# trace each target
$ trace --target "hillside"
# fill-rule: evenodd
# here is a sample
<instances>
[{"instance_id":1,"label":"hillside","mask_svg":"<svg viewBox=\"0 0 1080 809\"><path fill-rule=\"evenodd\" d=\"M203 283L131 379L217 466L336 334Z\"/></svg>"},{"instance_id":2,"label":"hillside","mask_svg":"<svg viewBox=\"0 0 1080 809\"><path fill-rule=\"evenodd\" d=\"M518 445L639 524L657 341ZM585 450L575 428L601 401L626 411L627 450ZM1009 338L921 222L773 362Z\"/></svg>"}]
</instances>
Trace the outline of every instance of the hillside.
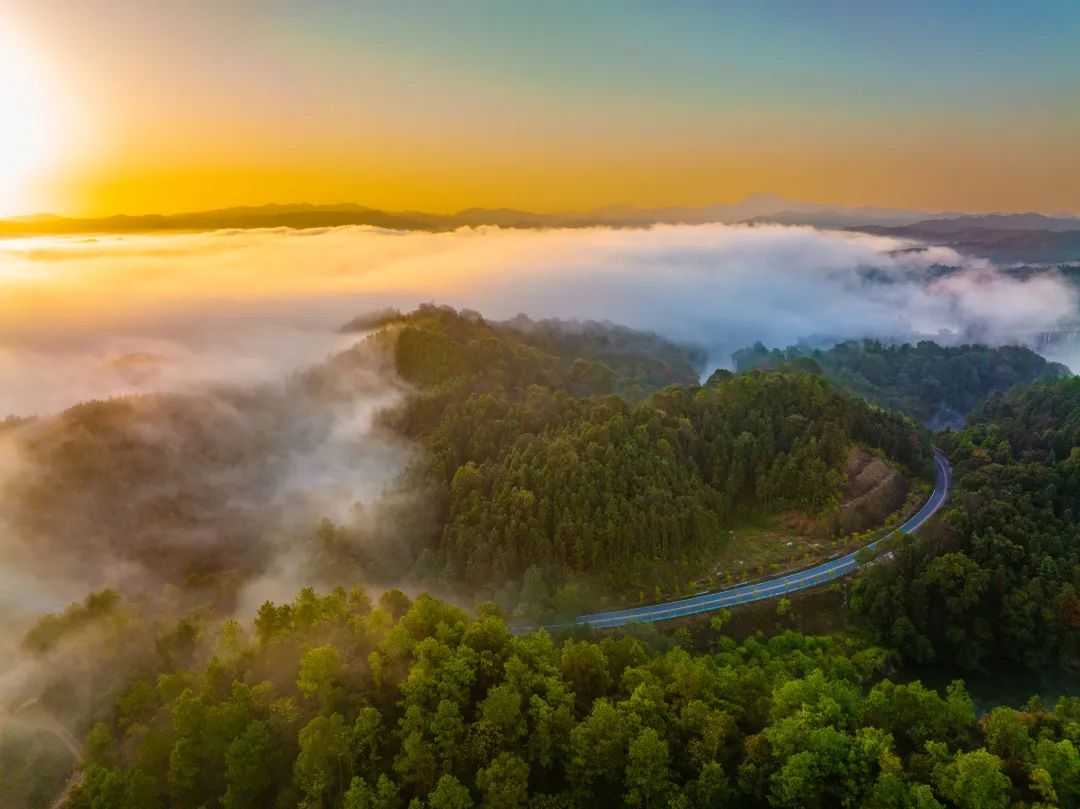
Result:
<instances>
[{"instance_id":1,"label":"hillside","mask_svg":"<svg viewBox=\"0 0 1080 809\"><path fill-rule=\"evenodd\" d=\"M1067 376L1070 372L1064 365L1050 362L1030 349L1016 346L991 347L982 345L940 346L930 341L922 341L917 344L888 344L873 340L842 342L826 350L813 350L796 347L768 350L760 343L734 353L733 360L738 370L788 367L825 374L832 381L886 407L902 411L934 428L962 426L964 416L987 395L1042 378Z\"/></svg>"},{"instance_id":2,"label":"hillside","mask_svg":"<svg viewBox=\"0 0 1080 809\"><path fill-rule=\"evenodd\" d=\"M8 434L20 468L0 486L0 503L31 567L44 549L75 576L93 571L126 588L198 582L227 594L266 574L288 554L292 576L326 586L345 581L442 583L469 598L495 597L506 606L545 614L570 610L586 596L637 601L704 576L721 551L734 521L752 515L797 512L827 539L836 526L859 531L882 512L849 520L847 459L852 446L872 448L917 474L926 470L928 440L912 422L836 390L820 378L783 372L752 374L701 387L695 381L704 358L695 350L611 324L514 321L493 324L473 313L428 306L409 314L383 313L378 329L346 351L278 385L115 399L79 405L57 416L15 425Z\"/></svg>"},{"instance_id":3,"label":"hillside","mask_svg":"<svg viewBox=\"0 0 1080 809\"><path fill-rule=\"evenodd\" d=\"M880 639L917 661L939 660L974 668L1001 657L1032 668L1058 666L1074 672L1080 665L1080 430L1080 379L1042 382L991 397L973 412L964 430L940 439L955 468L955 490L940 527L924 541L910 541L897 551L895 565L875 567L859 580L856 607L877 631Z\"/></svg>"},{"instance_id":4,"label":"hillside","mask_svg":"<svg viewBox=\"0 0 1080 809\"><path fill-rule=\"evenodd\" d=\"M511 605L565 607L566 587L572 580L635 600L659 587L699 576L722 545L727 524L738 515L794 509L813 515L835 515L843 499L848 451L855 442L873 447L919 473L928 467L928 442L912 422L837 391L820 378L788 373L747 375L703 387L693 384L667 386L639 403L610 393L626 387L629 366L655 383L670 375L605 342L605 361L596 358L596 335L588 329L563 333L494 325L447 310L426 309L395 323L398 372L420 388L389 419L420 439L424 450L405 476L435 510L433 537L413 543L429 549L418 562L417 573L428 579L465 583ZM523 346L526 339L557 350L586 354L568 362ZM643 343L652 357L657 362L655 345ZM526 577L529 594L517 594Z\"/></svg>"},{"instance_id":5,"label":"hillside","mask_svg":"<svg viewBox=\"0 0 1080 809\"><path fill-rule=\"evenodd\" d=\"M82 740L83 778L71 793L67 809L325 807L329 809L500 806L988 807L1074 805L1080 798L1077 700L996 708L979 720L962 682L939 692L888 678L898 659L976 666L1004 657L1032 666L1077 666L1077 445L1080 441L1080 381L1049 380L993 396L973 411L966 429L939 438L957 468L957 487L944 518L837 593L886 647L878 648L847 634L816 638L790 632L792 603L781 598L763 625L774 636L737 642L723 635L727 614L694 631L629 628L605 637L510 633L506 607L539 616L571 611L600 596L638 599L652 584L678 580L723 543L729 520L786 511L842 520L905 483L895 470L924 473L930 437L910 419L843 390L813 371L814 358L786 358L783 368L717 375L705 386L694 383L695 351L606 324L491 323L471 313L431 306L356 322L375 330L355 346L276 388L91 402L55 418L13 424L7 434L37 466L7 493L33 503L42 537L91 507L110 538L103 548L168 580L178 560L168 551L195 537L223 537L252 554L247 575L263 573L278 549L265 534L283 530L279 512L261 507L290 477L310 478L317 469L280 466L280 458L337 450L347 469L369 463L372 442L407 442L402 474L365 505L286 537L293 576L343 584L263 602L253 621L234 621L233 601L206 597L205 579L241 571L218 564L174 586L121 595L106 589L36 623L16 651L25 677L7 699L38 736L0 733L0 765L16 776L0 785L3 797L54 795L70 755L55 743L57 716ZM404 576L415 585L498 597L470 614L455 605L389 588L375 600L360 583ZM72 528L61 540L93 552ZM977 355L988 363L1012 354Z\"/></svg>"},{"instance_id":6,"label":"hillside","mask_svg":"<svg viewBox=\"0 0 1080 809\"><path fill-rule=\"evenodd\" d=\"M132 632L130 605L118 604L96 624L100 651L144 652L123 678L113 677L86 738L85 778L68 803L69 809L154 809L171 806L384 808L561 807L935 807L1002 809L1053 796L1061 807L1080 799L1079 759L1073 741L1080 717L1078 700L1062 699L1052 710L1033 700L1020 711L1003 707L977 722L972 700L959 680L941 694L915 683L898 684L886 678L888 652L842 636L813 638L792 633L740 643L710 634L708 651L688 651L685 632L676 642L655 633L555 640L544 631L515 638L496 609L484 605L475 617L423 594L412 601L396 590L373 602L361 587L320 596L306 589L290 603L264 605L253 624L192 618L181 643L175 625L165 623L149 639ZM66 691L53 688L47 705L62 709ZM63 672L54 670L48 681L62 682Z\"/></svg>"}]
</instances>

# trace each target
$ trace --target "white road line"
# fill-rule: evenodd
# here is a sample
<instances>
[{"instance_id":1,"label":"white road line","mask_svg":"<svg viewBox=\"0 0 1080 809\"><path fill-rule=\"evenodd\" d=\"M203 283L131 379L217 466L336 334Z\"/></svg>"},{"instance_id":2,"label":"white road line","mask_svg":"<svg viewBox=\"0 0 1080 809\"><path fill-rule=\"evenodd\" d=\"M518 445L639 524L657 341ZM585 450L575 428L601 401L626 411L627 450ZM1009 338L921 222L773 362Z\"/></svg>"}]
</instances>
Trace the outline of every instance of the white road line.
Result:
<instances>
[{"instance_id":1,"label":"white road line","mask_svg":"<svg viewBox=\"0 0 1080 809\"><path fill-rule=\"evenodd\" d=\"M708 612L724 606L748 603L773 597L782 585L785 593L806 588L823 579L831 580L857 570L859 566L855 559L860 550L829 561L809 570L754 584L740 585L732 588L651 607L642 607L578 616L573 622L546 627L550 629L568 628L577 625L588 625L596 627L612 627L634 622L653 622L672 617ZM864 549L874 550L880 542L899 533L912 533L941 508L951 488L951 470L943 454L934 448L935 488L927 502L907 521L883 537L868 544Z\"/></svg>"}]
</instances>

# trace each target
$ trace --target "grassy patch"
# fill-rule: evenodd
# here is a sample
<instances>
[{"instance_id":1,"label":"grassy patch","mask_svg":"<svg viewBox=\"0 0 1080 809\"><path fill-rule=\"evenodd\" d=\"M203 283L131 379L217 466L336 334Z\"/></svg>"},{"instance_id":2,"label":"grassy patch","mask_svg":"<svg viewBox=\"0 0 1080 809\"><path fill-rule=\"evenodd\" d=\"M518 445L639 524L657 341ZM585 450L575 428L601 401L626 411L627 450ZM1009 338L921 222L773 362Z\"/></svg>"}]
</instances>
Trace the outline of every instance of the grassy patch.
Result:
<instances>
[{"instance_id":1,"label":"grassy patch","mask_svg":"<svg viewBox=\"0 0 1080 809\"><path fill-rule=\"evenodd\" d=\"M891 514L882 525L870 530L832 538L821 528L821 522L797 513L779 514L749 519L728 530L728 539L723 549L716 557L711 576L706 575L694 581L694 586L713 589L764 578L769 578L816 564L838 555L843 555L856 550L897 527L926 501L931 491L929 484L919 483L912 488L904 505Z\"/></svg>"},{"instance_id":2,"label":"grassy patch","mask_svg":"<svg viewBox=\"0 0 1080 809\"><path fill-rule=\"evenodd\" d=\"M0 805L8 809L44 809L50 806L64 788L65 781L75 764L70 752L61 741L49 732L18 726L9 726L0 731Z\"/></svg>"}]
</instances>

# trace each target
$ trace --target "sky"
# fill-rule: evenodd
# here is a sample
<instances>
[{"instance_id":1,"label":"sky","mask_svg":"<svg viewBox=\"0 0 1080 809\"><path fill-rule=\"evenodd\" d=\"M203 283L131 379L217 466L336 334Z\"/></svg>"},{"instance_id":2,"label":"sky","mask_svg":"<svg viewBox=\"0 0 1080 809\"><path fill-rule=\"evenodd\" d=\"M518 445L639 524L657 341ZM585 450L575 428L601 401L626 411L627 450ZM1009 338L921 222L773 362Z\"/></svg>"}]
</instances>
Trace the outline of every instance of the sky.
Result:
<instances>
[{"instance_id":1,"label":"sky","mask_svg":"<svg viewBox=\"0 0 1080 809\"><path fill-rule=\"evenodd\" d=\"M1072 0L871 3L843 0L748 2L581 2L246 0L218 3L175 0L4 0L0 19L0 213L51 212L76 215L164 212L275 202L356 202L386 209L446 212L472 206L560 210L623 204L646 206L729 202L761 190L812 201L936 210L1080 212L1080 58L1080 4Z\"/></svg>"}]
</instances>

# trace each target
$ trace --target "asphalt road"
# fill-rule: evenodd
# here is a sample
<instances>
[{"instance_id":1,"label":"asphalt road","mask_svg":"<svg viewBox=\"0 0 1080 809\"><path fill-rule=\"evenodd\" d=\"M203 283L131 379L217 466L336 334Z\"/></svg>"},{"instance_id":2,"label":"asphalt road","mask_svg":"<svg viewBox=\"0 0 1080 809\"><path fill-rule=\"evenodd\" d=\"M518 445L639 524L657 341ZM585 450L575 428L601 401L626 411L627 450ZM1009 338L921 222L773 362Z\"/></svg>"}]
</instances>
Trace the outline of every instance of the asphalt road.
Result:
<instances>
[{"instance_id":1,"label":"asphalt road","mask_svg":"<svg viewBox=\"0 0 1080 809\"><path fill-rule=\"evenodd\" d=\"M849 575L860 567L855 560L858 551L822 563L817 566L779 577L670 602L636 608L583 615L568 623L549 628L568 628L574 625L588 625L598 628L614 627L637 622L656 622L781 596ZM942 506L951 488L951 469L944 455L934 448L935 488L928 500L918 512L892 532L865 546L873 551L881 541L899 532L913 533Z\"/></svg>"}]
</instances>

